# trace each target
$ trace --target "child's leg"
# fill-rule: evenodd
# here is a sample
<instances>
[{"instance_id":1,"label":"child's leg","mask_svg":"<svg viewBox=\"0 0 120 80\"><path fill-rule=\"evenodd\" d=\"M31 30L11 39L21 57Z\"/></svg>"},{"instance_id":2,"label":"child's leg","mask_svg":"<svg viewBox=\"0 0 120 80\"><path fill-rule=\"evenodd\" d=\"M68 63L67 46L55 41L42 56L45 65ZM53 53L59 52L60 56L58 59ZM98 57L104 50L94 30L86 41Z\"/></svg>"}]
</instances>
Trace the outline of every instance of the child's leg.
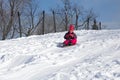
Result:
<instances>
[{"instance_id":1,"label":"child's leg","mask_svg":"<svg viewBox=\"0 0 120 80\"><path fill-rule=\"evenodd\" d=\"M69 40L65 40L63 43L66 45L68 45L70 41Z\"/></svg>"},{"instance_id":2,"label":"child's leg","mask_svg":"<svg viewBox=\"0 0 120 80\"><path fill-rule=\"evenodd\" d=\"M75 45L77 41L77 39L72 39L71 41L72 45Z\"/></svg>"}]
</instances>

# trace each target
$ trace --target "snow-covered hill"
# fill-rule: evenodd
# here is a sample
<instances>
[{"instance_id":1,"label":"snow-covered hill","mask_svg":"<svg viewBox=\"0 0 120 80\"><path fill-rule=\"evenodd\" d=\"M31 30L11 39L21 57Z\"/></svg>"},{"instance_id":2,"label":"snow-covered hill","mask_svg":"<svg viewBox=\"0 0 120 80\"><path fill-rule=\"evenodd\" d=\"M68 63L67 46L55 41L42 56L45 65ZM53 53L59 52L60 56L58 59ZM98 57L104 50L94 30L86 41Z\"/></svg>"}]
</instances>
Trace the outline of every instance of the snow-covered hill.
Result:
<instances>
[{"instance_id":1,"label":"snow-covered hill","mask_svg":"<svg viewBox=\"0 0 120 80\"><path fill-rule=\"evenodd\" d=\"M15 39L10 40L0 41L0 80L120 80L120 30L114 30L90 31L83 30L81 31L75 31L78 37L78 41L77 45L69 47L61 48L56 46L61 42L64 41L63 37L65 33L66 32L58 33L54 33L38 36L40 35L36 35L32 36L26 38L26 37Z\"/></svg>"}]
</instances>

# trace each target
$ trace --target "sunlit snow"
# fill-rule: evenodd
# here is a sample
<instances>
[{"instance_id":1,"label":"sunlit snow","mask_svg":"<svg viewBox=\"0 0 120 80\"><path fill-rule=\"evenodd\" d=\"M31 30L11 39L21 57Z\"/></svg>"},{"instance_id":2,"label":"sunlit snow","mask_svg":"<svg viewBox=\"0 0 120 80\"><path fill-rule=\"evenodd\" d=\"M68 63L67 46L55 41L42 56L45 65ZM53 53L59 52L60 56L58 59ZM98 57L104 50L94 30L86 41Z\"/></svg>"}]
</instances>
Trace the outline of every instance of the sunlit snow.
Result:
<instances>
[{"instance_id":1,"label":"sunlit snow","mask_svg":"<svg viewBox=\"0 0 120 80\"><path fill-rule=\"evenodd\" d=\"M53 33L42 35L34 35L29 37L25 37L14 39L2 41L0 41L0 80L120 80L120 30L102 30L98 31L86 30L83 30L74 32L77 34L78 40L77 44L75 46L65 47L64 48L58 47L58 44L64 41L63 37L66 32Z\"/></svg>"}]
</instances>

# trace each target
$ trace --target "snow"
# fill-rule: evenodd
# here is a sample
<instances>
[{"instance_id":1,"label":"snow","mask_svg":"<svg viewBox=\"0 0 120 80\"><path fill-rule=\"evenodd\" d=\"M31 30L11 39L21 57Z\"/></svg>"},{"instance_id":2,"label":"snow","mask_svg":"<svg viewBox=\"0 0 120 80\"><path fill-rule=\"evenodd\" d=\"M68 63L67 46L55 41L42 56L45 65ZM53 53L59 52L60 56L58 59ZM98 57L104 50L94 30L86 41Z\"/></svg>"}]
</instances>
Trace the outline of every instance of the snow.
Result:
<instances>
[{"instance_id":1,"label":"snow","mask_svg":"<svg viewBox=\"0 0 120 80\"><path fill-rule=\"evenodd\" d=\"M74 46L67 47L63 48L58 47L57 45L63 41L64 41L63 37L66 32L53 33L42 35L34 35L29 37L25 37L14 39L2 41L0 41L0 80L120 80L120 30L102 30L98 31L90 30L82 30L80 31L75 31L76 35L77 33L78 40L77 44Z\"/></svg>"}]
</instances>

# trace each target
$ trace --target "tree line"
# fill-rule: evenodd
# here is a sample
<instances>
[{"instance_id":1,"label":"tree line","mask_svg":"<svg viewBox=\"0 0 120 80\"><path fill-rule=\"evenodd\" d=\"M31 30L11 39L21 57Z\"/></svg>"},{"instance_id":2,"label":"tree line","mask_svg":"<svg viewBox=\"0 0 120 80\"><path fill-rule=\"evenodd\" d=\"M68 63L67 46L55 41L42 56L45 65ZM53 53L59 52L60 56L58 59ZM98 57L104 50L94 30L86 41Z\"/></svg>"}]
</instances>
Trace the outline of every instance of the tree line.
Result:
<instances>
[{"instance_id":1,"label":"tree line","mask_svg":"<svg viewBox=\"0 0 120 80\"><path fill-rule=\"evenodd\" d=\"M51 8L49 12L44 10L40 10L40 2L39 4L34 0L0 0L0 39L2 40L15 38L24 36L28 36L36 34L36 35L40 35L53 32L57 32L66 31L68 28L69 24L74 24L76 30L81 29L91 30L90 29L96 30L100 30L101 28L101 22L98 22L97 19L98 16L96 15L92 9L88 10L83 9L83 7L76 3L71 2L71 0L61 0L62 4L62 6L58 5L56 5L56 8Z\"/></svg>"}]
</instances>

